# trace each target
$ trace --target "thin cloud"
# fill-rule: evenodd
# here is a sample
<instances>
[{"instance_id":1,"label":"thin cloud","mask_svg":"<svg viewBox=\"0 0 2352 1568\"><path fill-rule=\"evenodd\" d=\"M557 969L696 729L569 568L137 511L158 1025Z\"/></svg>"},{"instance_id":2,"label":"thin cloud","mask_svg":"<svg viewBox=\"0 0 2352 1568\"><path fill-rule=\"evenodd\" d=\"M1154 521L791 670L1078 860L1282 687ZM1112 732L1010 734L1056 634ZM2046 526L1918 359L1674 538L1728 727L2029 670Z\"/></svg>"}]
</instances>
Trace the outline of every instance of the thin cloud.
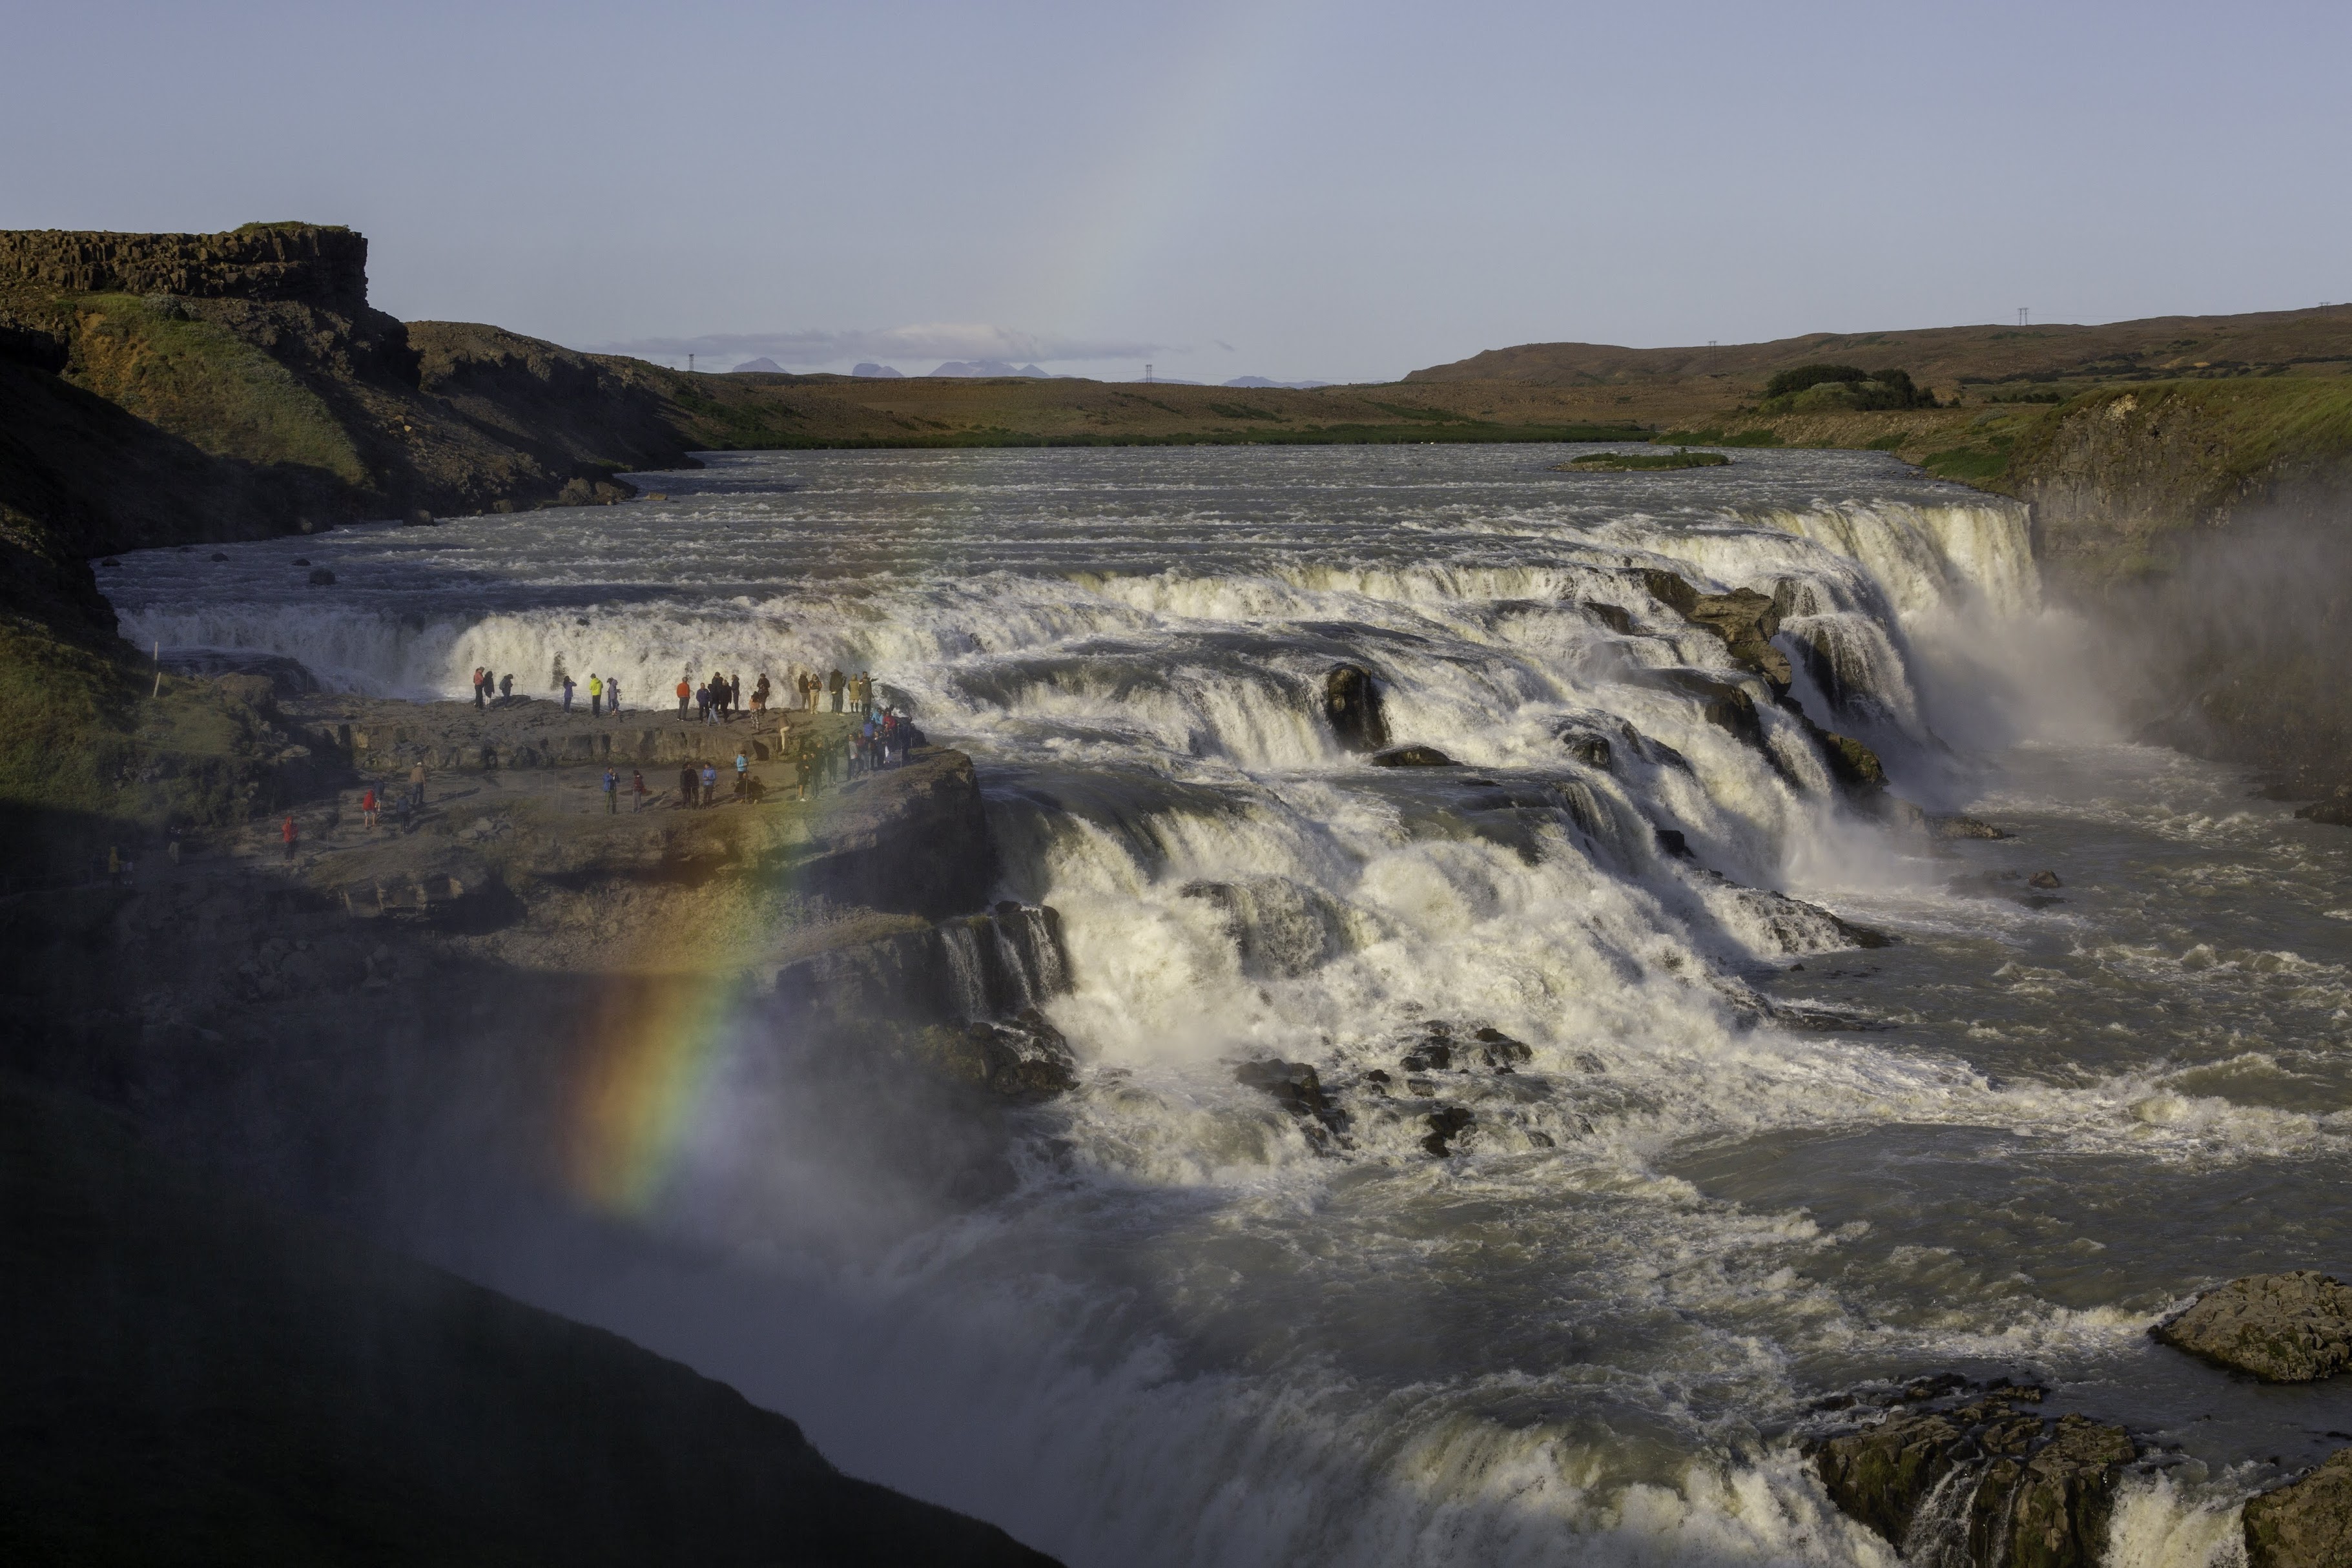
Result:
<instances>
[{"instance_id":1,"label":"thin cloud","mask_svg":"<svg viewBox=\"0 0 2352 1568\"><path fill-rule=\"evenodd\" d=\"M787 365L813 365L864 359L1054 361L1088 361L1133 359L1170 351L1169 345L1138 342L1071 338L1027 332L984 323L925 323L875 330L752 333L718 333L691 338L647 338L595 345L594 351L657 358L677 358L689 354L714 359L767 357Z\"/></svg>"}]
</instances>

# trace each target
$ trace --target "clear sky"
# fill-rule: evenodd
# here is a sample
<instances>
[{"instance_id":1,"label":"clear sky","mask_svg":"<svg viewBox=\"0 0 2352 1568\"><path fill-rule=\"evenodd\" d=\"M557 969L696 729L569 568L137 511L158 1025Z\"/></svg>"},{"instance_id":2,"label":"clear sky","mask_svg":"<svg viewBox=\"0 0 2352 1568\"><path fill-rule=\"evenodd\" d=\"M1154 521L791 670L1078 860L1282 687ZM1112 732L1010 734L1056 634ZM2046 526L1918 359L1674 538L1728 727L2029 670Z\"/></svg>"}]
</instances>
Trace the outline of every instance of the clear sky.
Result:
<instances>
[{"instance_id":1,"label":"clear sky","mask_svg":"<svg viewBox=\"0 0 2352 1568\"><path fill-rule=\"evenodd\" d=\"M0 226L207 230L287 217L352 225L371 237L374 302L404 318L482 320L572 345L832 370L873 358L917 374L947 358L1003 357L1090 374L1371 380L1512 342L1573 340L1654 345L2001 320L2074 321L2292 308L2352 297L2352 5L2234 4L1448 4L1245 3L436 5L121 4L0 0Z\"/></svg>"}]
</instances>

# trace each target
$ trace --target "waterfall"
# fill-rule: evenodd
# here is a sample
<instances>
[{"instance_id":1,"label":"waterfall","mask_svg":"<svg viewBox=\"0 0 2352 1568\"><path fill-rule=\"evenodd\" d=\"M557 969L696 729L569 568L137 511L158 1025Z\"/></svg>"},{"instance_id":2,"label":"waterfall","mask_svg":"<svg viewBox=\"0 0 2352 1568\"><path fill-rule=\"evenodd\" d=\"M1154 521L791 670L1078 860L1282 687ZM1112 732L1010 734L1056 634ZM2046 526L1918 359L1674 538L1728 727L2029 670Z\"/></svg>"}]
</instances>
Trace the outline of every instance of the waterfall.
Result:
<instances>
[{"instance_id":1,"label":"waterfall","mask_svg":"<svg viewBox=\"0 0 2352 1568\"><path fill-rule=\"evenodd\" d=\"M951 1002L958 1014L964 1018L986 1017L991 1011L980 950L969 920L950 920L938 928L947 962L952 994Z\"/></svg>"},{"instance_id":2,"label":"waterfall","mask_svg":"<svg viewBox=\"0 0 2352 1568\"><path fill-rule=\"evenodd\" d=\"M2008 616L2026 614L2040 605L2039 576L2032 554L2027 508L2018 502L1987 498L1980 500L1938 504L1885 500L1843 500L1802 507L1770 507L1740 511L1747 521L1803 537L1861 563L1889 594L1896 609L1906 615L1958 608L1971 595Z\"/></svg>"}]
</instances>

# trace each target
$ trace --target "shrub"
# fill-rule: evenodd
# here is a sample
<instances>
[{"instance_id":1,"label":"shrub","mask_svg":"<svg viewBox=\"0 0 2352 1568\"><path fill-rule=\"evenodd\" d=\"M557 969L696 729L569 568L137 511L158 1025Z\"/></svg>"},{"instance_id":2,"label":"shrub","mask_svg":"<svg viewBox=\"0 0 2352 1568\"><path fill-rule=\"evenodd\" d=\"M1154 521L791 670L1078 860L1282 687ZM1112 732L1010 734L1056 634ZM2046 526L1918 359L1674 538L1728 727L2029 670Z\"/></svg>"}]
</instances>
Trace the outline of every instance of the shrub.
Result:
<instances>
[{"instance_id":1,"label":"shrub","mask_svg":"<svg viewBox=\"0 0 2352 1568\"><path fill-rule=\"evenodd\" d=\"M1891 368L1869 373L1852 366L1816 364L1797 367L1776 374L1769 383L1759 410L1769 415L1792 411L1866 411L1900 410L1937 406L1932 394L1917 387L1906 371Z\"/></svg>"},{"instance_id":2,"label":"shrub","mask_svg":"<svg viewBox=\"0 0 2352 1568\"><path fill-rule=\"evenodd\" d=\"M1816 385L1830 383L1861 383L1872 379L1870 374L1857 367L1823 363L1815 363L1795 367L1777 374L1766 384L1765 395L1769 398L1789 396Z\"/></svg>"}]
</instances>

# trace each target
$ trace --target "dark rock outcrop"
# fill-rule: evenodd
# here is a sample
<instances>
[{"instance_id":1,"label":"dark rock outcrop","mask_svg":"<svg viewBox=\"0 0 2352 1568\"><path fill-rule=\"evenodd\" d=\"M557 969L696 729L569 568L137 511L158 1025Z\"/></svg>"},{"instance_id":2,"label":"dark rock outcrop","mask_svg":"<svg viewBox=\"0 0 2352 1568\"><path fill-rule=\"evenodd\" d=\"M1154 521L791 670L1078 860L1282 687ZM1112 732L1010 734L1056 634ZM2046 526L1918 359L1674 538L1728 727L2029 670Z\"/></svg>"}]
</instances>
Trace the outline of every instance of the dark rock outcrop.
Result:
<instances>
[{"instance_id":1,"label":"dark rock outcrop","mask_svg":"<svg viewBox=\"0 0 2352 1568\"><path fill-rule=\"evenodd\" d=\"M1928 816L1927 823L1931 836L1939 840L1999 840L2011 838L2013 835L1997 826L1966 816L1943 815Z\"/></svg>"},{"instance_id":2,"label":"dark rock outcrop","mask_svg":"<svg viewBox=\"0 0 2352 1568\"><path fill-rule=\"evenodd\" d=\"M1317 1069L1311 1064L1265 1058L1243 1063L1234 1069L1235 1081L1267 1094L1296 1119L1302 1133L1318 1152L1329 1152L1335 1143L1348 1147L1349 1116L1325 1090Z\"/></svg>"},{"instance_id":3,"label":"dark rock outcrop","mask_svg":"<svg viewBox=\"0 0 2352 1568\"><path fill-rule=\"evenodd\" d=\"M1065 1037L1033 1006L1008 1019L971 1019L960 1027L942 1025L925 1028L914 1038L913 1052L930 1069L953 1081L961 1081L1013 1101L1033 1101L1066 1092L1076 1084L1076 1062Z\"/></svg>"},{"instance_id":4,"label":"dark rock outcrop","mask_svg":"<svg viewBox=\"0 0 2352 1568\"><path fill-rule=\"evenodd\" d=\"M49 230L0 231L0 277L36 282L70 294L109 293L298 302L348 313L365 308L367 241L347 227L286 223L253 224L222 234L162 234Z\"/></svg>"},{"instance_id":5,"label":"dark rock outcrop","mask_svg":"<svg viewBox=\"0 0 2352 1568\"><path fill-rule=\"evenodd\" d=\"M1994 1395L1948 1410L1897 1409L1881 1422L1828 1440L1815 1451L1814 1467L1835 1504L1911 1557L1981 1568L2095 1568L2103 1557L2116 1487L2137 1447L2125 1429L2071 1414L2052 1422L2026 1405L2038 1398L2038 1391L1996 1391Z\"/></svg>"},{"instance_id":6,"label":"dark rock outcrop","mask_svg":"<svg viewBox=\"0 0 2352 1568\"><path fill-rule=\"evenodd\" d=\"M1480 1026L1472 1036L1487 1065L1498 1072L1510 1072L1515 1065L1530 1061L1533 1049L1523 1042L1490 1026Z\"/></svg>"},{"instance_id":7,"label":"dark rock outcrop","mask_svg":"<svg viewBox=\"0 0 2352 1568\"><path fill-rule=\"evenodd\" d=\"M1388 744L1389 738L1379 687L1370 672L1357 664L1340 664L1328 672L1325 684L1324 705L1326 718L1342 746L1352 752L1375 752Z\"/></svg>"},{"instance_id":8,"label":"dark rock outcrop","mask_svg":"<svg viewBox=\"0 0 2352 1568\"><path fill-rule=\"evenodd\" d=\"M2294 814L2296 818L2333 826L2352 826L2352 783L2336 786L2326 797L2298 809Z\"/></svg>"},{"instance_id":9,"label":"dark rock outcrop","mask_svg":"<svg viewBox=\"0 0 2352 1568\"><path fill-rule=\"evenodd\" d=\"M1569 755L1580 763L1604 772L1613 771L1614 749L1609 737L1584 727L1572 726L1560 731L1558 737Z\"/></svg>"},{"instance_id":10,"label":"dark rock outcrop","mask_svg":"<svg viewBox=\"0 0 2352 1568\"><path fill-rule=\"evenodd\" d=\"M1777 694L1787 692L1794 678L1789 660L1769 640L1779 632L1780 616L1771 596L1743 586L1723 595L1699 595L1684 613L1686 618L1721 635L1735 660L1764 676Z\"/></svg>"},{"instance_id":11,"label":"dark rock outcrop","mask_svg":"<svg viewBox=\"0 0 2352 1568\"><path fill-rule=\"evenodd\" d=\"M1369 759L1372 765L1389 768L1449 767L1456 765L1452 757L1433 747L1414 742L1390 747L1376 752Z\"/></svg>"},{"instance_id":12,"label":"dark rock outcrop","mask_svg":"<svg viewBox=\"0 0 2352 1568\"><path fill-rule=\"evenodd\" d=\"M1636 628L1630 612L1618 605L1599 601L1579 601L1579 608L1619 635L1633 635Z\"/></svg>"},{"instance_id":13,"label":"dark rock outcrop","mask_svg":"<svg viewBox=\"0 0 2352 1568\"><path fill-rule=\"evenodd\" d=\"M2189 1309L2149 1331L2158 1342L2269 1383L2304 1383L2333 1375L2352 1364L2352 1289L2327 1275L2308 1269L2245 1277L2202 1294Z\"/></svg>"},{"instance_id":14,"label":"dark rock outcrop","mask_svg":"<svg viewBox=\"0 0 2352 1568\"><path fill-rule=\"evenodd\" d=\"M1320 1115L1333 1109L1319 1081L1318 1070L1310 1064L1272 1058L1245 1062L1234 1069L1235 1081L1266 1093L1287 1110L1298 1115Z\"/></svg>"},{"instance_id":15,"label":"dark rock outcrop","mask_svg":"<svg viewBox=\"0 0 2352 1568\"><path fill-rule=\"evenodd\" d=\"M2352 1448L2342 1448L2320 1466L2294 1481L2255 1497L2245 1503L2242 1518L2247 1568L2339 1568L2352 1561Z\"/></svg>"},{"instance_id":16,"label":"dark rock outcrop","mask_svg":"<svg viewBox=\"0 0 2352 1568\"><path fill-rule=\"evenodd\" d=\"M1699 700L1704 719L1747 744L1762 751L1766 744L1755 700L1738 683L1691 669L1671 668L1654 672L1661 682Z\"/></svg>"},{"instance_id":17,"label":"dark rock outcrop","mask_svg":"<svg viewBox=\"0 0 2352 1568\"><path fill-rule=\"evenodd\" d=\"M1653 597L1687 617L1701 598L1698 590L1685 579L1676 574L1658 569L1643 568L1633 570L1633 576Z\"/></svg>"},{"instance_id":18,"label":"dark rock outcrop","mask_svg":"<svg viewBox=\"0 0 2352 1568\"><path fill-rule=\"evenodd\" d=\"M1422 1140L1423 1147L1434 1157L1444 1158L1455 1152L1451 1144L1475 1126L1475 1116L1470 1110L1460 1106L1444 1106L1429 1114L1424 1120L1431 1131Z\"/></svg>"}]
</instances>

